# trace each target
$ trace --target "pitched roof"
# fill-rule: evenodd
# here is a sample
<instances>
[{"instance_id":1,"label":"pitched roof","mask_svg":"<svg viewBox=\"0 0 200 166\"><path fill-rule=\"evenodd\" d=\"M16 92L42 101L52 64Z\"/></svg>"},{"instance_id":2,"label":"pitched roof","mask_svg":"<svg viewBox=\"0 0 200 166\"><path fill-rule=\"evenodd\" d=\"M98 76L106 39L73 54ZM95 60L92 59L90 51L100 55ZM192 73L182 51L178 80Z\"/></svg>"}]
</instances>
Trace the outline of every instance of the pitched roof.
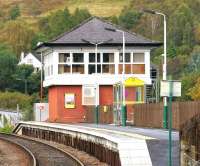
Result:
<instances>
[{"instance_id":1,"label":"pitched roof","mask_svg":"<svg viewBox=\"0 0 200 166\"><path fill-rule=\"evenodd\" d=\"M59 36L53 40L43 44L38 47L41 47L42 45L47 46L53 46L74 45L89 45L84 40L90 41L91 42L96 43L104 41L108 41L109 39L113 39L107 43L103 44L106 45L121 45L122 41L122 34L119 32L115 32L106 30L106 28L115 29L121 30L125 32L125 41L126 45L139 46L159 46L162 44L159 42L153 41L135 33L130 32L116 25L114 25L108 22L96 17L91 17L91 18L85 21L71 30Z\"/></svg>"}]
</instances>

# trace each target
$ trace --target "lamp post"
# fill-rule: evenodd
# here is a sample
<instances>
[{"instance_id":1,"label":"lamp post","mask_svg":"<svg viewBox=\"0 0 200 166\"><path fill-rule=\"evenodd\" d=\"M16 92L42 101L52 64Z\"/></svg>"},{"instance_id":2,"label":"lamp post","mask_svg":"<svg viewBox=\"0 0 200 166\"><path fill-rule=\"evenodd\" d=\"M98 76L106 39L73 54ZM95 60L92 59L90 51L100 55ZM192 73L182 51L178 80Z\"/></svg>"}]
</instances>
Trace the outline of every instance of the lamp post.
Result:
<instances>
[{"instance_id":1,"label":"lamp post","mask_svg":"<svg viewBox=\"0 0 200 166\"><path fill-rule=\"evenodd\" d=\"M163 126L164 128L168 128L168 121L169 123L169 143L168 147L169 151L168 166L172 166L172 138L171 134L172 122L171 103L172 103L172 93L173 89L172 82L170 82L170 103L169 108L170 106L169 114L169 118L167 118L168 116L168 112L167 97L163 97L164 103L163 121ZM167 80L167 45L166 41L167 43L166 35L167 37L166 30L166 15L163 13L155 11L149 10L145 10L143 11L152 14L161 15L163 17L164 21L164 52L163 57L164 55L163 70L163 79L164 81Z\"/></svg>"},{"instance_id":2,"label":"lamp post","mask_svg":"<svg viewBox=\"0 0 200 166\"><path fill-rule=\"evenodd\" d=\"M43 57L42 50L40 54L42 55L40 55L41 57L41 68L40 81L40 103L42 103L43 97Z\"/></svg>"},{"instance_id":3,"label":"lamp post","mask_svg":"<svg viewBox=\"0 0 200 166\"><path fill-rule=\"evenodd\" d=\"M111 41L113 40L111 39L104 41L94 43L96 42L93 42L89 41L85 39L83 39L81 40L87 43L91 44L95 46L95 64L96 62L95 69L95 73L96 75L98 71L97 70L97 59L98 49L98 45L110 42ZM98 85L97 80L96 78L95 85L95 89L96 93L95 98L95 123L98 124L99 122L99 113L98 109L99 111L99 106L97 100L98 102L98 97L97 93Z\"/></svg>"},{"instance_id":4,"label":"lamp post","mask_svg":"<svg viewBox=\"0 0 200 166\"><path fill-rule=\"evenodd\" d=\"M125 35L124 31L116 29L109 28L105 28L105 30L111 31L114 32L118 32L122 33L122 42L123 46L122 51L123 61L122 76L122 98L121 113L121 118L122 126L126 126L126 119L127 115L126 117L127 112L126 110L125 95L125 87L124 83L125 79Z\"/></svg>"},{"instance_id":5,"label":"lamp post","mask_svg":"<svg viewBox=\"0 0 200 166\"><path fill-rule=\"evenodd\" d=\"M143 10L144 12L157 15L161 15L163 17L164 25L164 52L163 57L164 55L163 70L163 80L167 80L167 40L166 35L167 37L166 30L167 32L166 27L167 23L166 22L166 15L163 13L151 10ZM163 97L164 106L163 119L163 126L164 128L168 128L168 110L167 101L167 97Z\"/></svg>"}]
</instances>

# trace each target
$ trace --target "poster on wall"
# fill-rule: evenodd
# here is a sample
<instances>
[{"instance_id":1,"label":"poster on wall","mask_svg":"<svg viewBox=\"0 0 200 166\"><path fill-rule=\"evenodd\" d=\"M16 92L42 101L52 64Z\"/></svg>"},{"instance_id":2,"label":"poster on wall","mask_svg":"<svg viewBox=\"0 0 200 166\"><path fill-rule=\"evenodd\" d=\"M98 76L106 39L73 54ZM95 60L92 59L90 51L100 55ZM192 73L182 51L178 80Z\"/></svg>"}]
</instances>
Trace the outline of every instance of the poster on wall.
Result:
<instances>
[{"instance_id":1,"label":"poster on wall","mask_svg":"<svg viewBox=\"0 0 200 166\"><path fill-rule=\"evenodd\" d=\"M75 108L75 94L71 93L65 93L65 108Z\"/></svg>"}]
</instances>

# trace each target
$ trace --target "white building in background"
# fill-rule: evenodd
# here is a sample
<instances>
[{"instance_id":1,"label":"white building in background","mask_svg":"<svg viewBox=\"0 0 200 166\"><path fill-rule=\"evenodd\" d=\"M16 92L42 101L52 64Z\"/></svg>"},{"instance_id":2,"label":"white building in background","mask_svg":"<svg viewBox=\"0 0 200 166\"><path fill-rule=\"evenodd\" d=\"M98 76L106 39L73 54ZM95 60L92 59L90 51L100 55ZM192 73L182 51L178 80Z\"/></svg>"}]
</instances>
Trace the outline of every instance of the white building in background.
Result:
<instances>
[{"instance_id":1,"label":"white building in background","mask_svg":"<svg viewBox=\"0 0 200 166\"><path fill-rule=\"evenodd\" d=\"M42 66L41 62L41 58L40 55L34 55L31 53L26 54L23 52L22 52L20 57L20 61L19 61L18 65L26 64L27 65L32 65L34 67L35 71L37 71L41 70L41 66Z\"/></svg>"}]
</instances>

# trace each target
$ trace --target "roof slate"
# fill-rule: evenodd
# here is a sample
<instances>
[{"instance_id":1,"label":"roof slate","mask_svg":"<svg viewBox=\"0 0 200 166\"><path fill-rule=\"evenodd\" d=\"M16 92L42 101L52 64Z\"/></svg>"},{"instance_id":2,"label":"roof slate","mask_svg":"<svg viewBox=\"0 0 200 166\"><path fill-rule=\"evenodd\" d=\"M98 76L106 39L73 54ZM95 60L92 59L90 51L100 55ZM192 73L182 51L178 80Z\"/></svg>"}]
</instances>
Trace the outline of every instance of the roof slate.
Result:
<instances>
[{"instance_id":1,"label":"roof slate","mask_svg":"<svg viewBox=\"0 0 200 166\"><path fill-rule=\"evenodd\" d=\"M82 45L89 44L84 41L84 40L91 41L89 42L96 43L106 41L112 39L112 40L107 43L103 44L106 45L110 45L121 44L122 42L122 34L119 32L115 32L106 30L105 28L108 28L121 30L125 32L125 41L126 45L131 45L148 46L159 46L162 44L159 42L150 40L142 36L135 33L132 33L116 25L114 25L108 22L96 17L91 17L91 18L85 21L71 30L59 36L53 40L42 44L48 46L52 46L57 45L55 46L64 45L77 45L84 44Z\"/></svg>"}]
</instances>

